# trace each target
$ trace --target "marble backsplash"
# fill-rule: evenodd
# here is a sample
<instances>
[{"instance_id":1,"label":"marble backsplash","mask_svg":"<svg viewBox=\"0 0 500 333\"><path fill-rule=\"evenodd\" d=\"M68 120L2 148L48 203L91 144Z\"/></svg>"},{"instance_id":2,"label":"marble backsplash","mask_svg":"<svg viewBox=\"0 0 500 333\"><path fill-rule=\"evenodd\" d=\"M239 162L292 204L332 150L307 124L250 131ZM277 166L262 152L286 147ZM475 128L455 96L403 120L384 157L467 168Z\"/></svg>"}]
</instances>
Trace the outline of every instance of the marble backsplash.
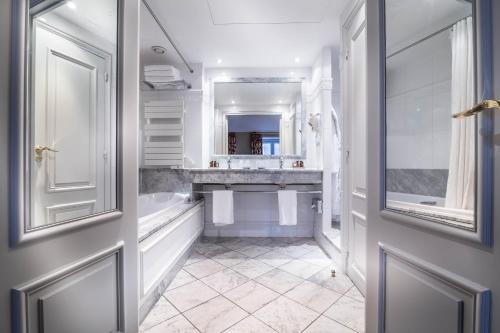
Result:
<instances>
[{"instance_id":1,"label":"marble backsplash","mask_svg":"<svg viewBox=\"0 0 500 333\"><path fill-rule=\"evenodd\" d=\"M445 198L446 193L448 174L448 169L387 169L386 176L386 188L388 192L392 192L439 197Z\"/></svg>"},{"instance_id":2,"label":"marble backsplash","mask_svg":"<svg viewBox=\"0 0 500 333\"><path fill-rule=\"evenodd\" d=\"M162 192L191 193L192 177L188 169L171 169L159 168L157 169L140 169L139 174L139 190L140 194L145 194Z\"/></svg>"}]
</instances>

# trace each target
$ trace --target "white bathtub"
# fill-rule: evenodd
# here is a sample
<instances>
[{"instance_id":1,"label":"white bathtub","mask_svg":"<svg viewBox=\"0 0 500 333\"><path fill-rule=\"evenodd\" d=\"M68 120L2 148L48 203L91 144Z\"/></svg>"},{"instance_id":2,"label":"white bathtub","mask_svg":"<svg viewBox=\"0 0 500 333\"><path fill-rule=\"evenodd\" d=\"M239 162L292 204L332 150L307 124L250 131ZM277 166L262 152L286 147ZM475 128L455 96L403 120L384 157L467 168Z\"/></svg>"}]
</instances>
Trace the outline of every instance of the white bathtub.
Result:
<instances>
[{"instance_id":1,"label":"white bathtub","mask_svg":"<svg viewBox=\"0 0 500 333\"><path fill-rule=\"evenodd\" d=\"M473 211L469 210L446 208L444 206L445 198L425 196L393 192L387 192L387 207L390 208L402 211L426 215L430 217L442 218L456 220L456 223L465 227L469 227L474 219L474 215Z\"/></svg>"},{"instance_id":2,"label":"white bathtub","mask_svg":"<svg viewBox=\"0 0 500 333\"><path fill-rule=\"evenodd\" d=\"M168 283L182 266L181 260L188 255L188 251L203 231L204 219L204 201L190 202L188 194L164 192L139 196L139 243L141 312L143 307L149 309L150 305L155 303L158 295L162 294Z\"/></svg>"},{"instance_id":3,"label":"white bathtub","mask_svg":"<svg viewBox=\"0 0 500 333\"><path fill-rule=\"evenodd\" d=\"M173 219L193 207L188 194L168 192L162 192L158 193L139 195L138 206L139 240L141 241L167 224Z\"/></svg>"}]
</instances>

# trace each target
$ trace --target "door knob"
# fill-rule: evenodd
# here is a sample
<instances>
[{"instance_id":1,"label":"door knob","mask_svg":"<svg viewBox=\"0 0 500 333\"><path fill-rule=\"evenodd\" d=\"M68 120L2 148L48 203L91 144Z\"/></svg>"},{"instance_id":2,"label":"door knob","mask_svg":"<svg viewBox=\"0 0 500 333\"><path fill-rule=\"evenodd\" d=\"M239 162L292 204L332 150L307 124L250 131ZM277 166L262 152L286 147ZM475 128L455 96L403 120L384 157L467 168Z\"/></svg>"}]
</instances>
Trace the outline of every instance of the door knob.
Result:
<instances>
[{"instance_id":1,"label":"door knob","mask_svg":"<svg viewBox=\"0 0 500 333\"><path fill-rule=\"evenodd\" d=\"M58 151L51 148L47 146L37 145L34 147L35 155L35 161L40 162L43 160L43 154L41 154L45 151L58 152Z\"/></svg>"},{"instance_id":2,"label":"door knob","mask_svg":"<svg viewBox=\"0 0 500 333\"><path fill-rule=\"evenodd\" d=\"M451 116L454 118L464 118L472 116L477 114L485 110L494 108L499 109L500 109L500 100L485 100L470 109L462 112L456 113Z\"/></svg>"}]
</instances>

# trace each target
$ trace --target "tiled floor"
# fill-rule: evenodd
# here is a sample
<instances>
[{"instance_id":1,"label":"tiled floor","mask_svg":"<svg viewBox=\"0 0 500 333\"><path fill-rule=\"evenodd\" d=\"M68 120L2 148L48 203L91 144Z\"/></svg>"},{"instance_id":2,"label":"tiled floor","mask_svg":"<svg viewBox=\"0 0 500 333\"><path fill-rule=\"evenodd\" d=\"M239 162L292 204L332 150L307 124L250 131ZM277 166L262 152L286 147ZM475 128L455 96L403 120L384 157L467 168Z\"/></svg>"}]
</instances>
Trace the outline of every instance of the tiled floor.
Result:
<instances>
[{"instance_id":1,"label":"tiled floor","mask_svg":"<svg viewBox=\"0 0 500 333\"><path fill-rule=\"evenodd\" d=\"M233 238L215 239L211 238L202 240L162 297L152 310L141 326L141 332L146 333L196 332L261 333L273 332L338 333L364 332L364 298L352 283L347 276L337 273L336 278L331 277L332 262L312 239Z\"/></svg>"}]
</instances>

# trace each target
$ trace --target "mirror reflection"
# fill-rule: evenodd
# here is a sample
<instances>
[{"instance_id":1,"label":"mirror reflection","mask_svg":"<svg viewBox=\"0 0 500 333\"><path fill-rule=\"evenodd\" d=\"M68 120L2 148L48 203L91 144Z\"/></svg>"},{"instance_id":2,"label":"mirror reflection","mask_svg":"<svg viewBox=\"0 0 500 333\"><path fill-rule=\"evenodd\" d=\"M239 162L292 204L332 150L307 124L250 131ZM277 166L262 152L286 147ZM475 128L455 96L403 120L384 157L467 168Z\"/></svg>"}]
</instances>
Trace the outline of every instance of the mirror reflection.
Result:
<instances>
[{"instance_id":1,"label":"mirror reflection","mask_svg":"<svg viewBox=\"0 0 500 333\"><path fill-rule=\"evenodd\" d=\"M264 155L268 156L291 155L300 155L302 143L302 82L225 82L214 84L215 106L215 155Z\"/></svg>"},{"instance_id":2,"label":"mirror reflection","mask_svg":"<svg viewBox=\"0 0 500 333\"><path fill-rule=\"evenodd\" d=\"M474 24L472 14L472 4L468 1L446 0L421 1L417 0L386 0L386 92L387 150L386 173L387 207L440 222L451 223L466 228L473 228L476 182L475 161L476 129L475 118L452 119L452 114L466 110L475 104Z\"/></svg>"},{"instance_id":3,"label":"mirror reflection","mask_svg":"<svg viewBox=\"0 0 500 333\"><path fill-rule=\"evenodd\" d=\"M65 222L116 209L116 67L117 45L117 0L74 0L60 2L40 12L37 7L44 3L39 1L30 9L31 19L30 87L28 116L30 124L26 142L30 165L28 169L30 209L28 230Z\"/></svg>"}]
</instances>

